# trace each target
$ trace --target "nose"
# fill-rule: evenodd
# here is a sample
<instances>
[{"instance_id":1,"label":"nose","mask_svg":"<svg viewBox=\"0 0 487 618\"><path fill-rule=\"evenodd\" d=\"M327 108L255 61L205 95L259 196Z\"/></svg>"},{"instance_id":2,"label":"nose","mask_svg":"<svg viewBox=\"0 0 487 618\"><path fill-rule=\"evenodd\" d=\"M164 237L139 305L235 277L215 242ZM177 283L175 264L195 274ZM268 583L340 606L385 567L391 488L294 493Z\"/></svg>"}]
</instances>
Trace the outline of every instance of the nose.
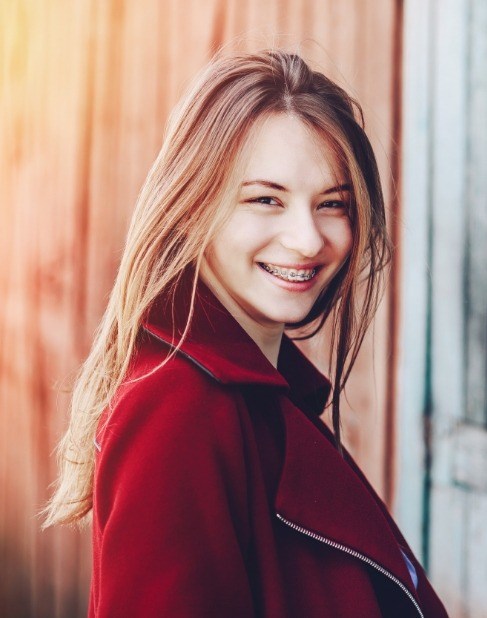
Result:
<instances>
[{"instance_id":1,"label":"nose","mask_svg":"<svg viewBox=\"0 0 487 618\"><path fill-rule=\"evenodd\" d=\"M325 239L314 218L312 212L303 209L299 214L290 214L283 223L283 227L280 235L280 241L283 247L289 250L308 258L314 257L320 253L324 246Z\"/></svg>"}]
</instances>

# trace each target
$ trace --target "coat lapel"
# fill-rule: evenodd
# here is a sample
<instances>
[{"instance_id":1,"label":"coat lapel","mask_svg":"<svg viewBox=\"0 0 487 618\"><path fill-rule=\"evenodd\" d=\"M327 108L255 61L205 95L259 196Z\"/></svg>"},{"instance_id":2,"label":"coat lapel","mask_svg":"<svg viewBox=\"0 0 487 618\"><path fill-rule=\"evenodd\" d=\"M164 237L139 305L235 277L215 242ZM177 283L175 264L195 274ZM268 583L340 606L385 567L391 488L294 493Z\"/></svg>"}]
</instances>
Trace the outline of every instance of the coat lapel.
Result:
<instances>
[{"instance_id":1,"label":"coat lapel","mask_svg":"<svg viewBox=\"0 0 487 618\"><path fill-rule=\"evenodd\" d=\"M310 532L357 552L381 566L398 579L409 591L414 598L418 600L397 541L387 519L375 498L346 460L340 456L336 448L325 434L327 429L321 430L286 398L282 398L282 408L286 435L285 458L275 502L275 508L278 515Z\"/></svg>"}]
</instances>

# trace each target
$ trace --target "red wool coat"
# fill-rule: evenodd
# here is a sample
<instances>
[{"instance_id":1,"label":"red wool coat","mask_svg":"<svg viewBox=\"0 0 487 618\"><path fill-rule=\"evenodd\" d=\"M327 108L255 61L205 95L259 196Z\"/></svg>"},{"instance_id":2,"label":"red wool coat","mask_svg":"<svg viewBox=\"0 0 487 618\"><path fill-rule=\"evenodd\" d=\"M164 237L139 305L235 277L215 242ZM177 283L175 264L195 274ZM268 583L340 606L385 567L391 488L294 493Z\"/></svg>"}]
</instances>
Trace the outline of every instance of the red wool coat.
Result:
<instances>
[{"instance_id":1,"label":"red wool coat","mask_svg":"<svg viewBox=\"0 0 487 618\"><path fill-rule=\"evenodd\" d=\"M181 350L167 365L141 380L122 385L108 423L102 422L98 431L93 514L93 570L89 618L219 618L350 618L409 617L442 618L448 615L383 504L350 457L342 458L335 448L332 434L319 417L331 386L287 337L283 339L277 371L245 332L204 285L200 283L191 331ZM139 349L130 373L130 380L145 374L162 362L181 329L177 323L173 334L172 311L160 300L154 307L140 337ZM400 548L414 565L419 581L416 590ZM189 300L182 295L174 315L185 318Z\"/></svg>"}]
</instances>

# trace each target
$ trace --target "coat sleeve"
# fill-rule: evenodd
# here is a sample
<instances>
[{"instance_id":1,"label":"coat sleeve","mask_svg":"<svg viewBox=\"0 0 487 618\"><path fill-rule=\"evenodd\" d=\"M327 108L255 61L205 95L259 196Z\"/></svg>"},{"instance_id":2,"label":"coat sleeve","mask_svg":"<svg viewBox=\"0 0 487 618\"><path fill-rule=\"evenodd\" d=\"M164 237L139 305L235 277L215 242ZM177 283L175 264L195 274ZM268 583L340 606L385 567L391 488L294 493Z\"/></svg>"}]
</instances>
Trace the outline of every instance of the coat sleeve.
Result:
<instances>
[{"instance_id":1,"label":"coat sleeve","mask_svg":"<svg viewBox=\"0 0 487 618\"><path fill-rule=\"evenodd\" d=\"M213 616L252 617L254 613L245 559L249 536L249 527L245 454L238 407L233 393L182 359L174 359L170 364L148 377L125 388L100 439L100 451L96 465L93 527L94 567L90 605L90 617L107 618L177 616L181 618L200 618Z\"/></svg>"}]
</instances>

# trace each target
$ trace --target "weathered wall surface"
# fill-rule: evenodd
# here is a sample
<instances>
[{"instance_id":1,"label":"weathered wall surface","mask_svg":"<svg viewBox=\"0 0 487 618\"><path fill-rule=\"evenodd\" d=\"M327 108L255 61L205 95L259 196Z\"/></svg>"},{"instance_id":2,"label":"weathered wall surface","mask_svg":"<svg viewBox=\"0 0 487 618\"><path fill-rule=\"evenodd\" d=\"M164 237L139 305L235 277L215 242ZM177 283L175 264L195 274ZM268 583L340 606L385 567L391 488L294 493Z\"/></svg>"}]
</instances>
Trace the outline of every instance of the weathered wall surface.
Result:
<instances>
[{"instance_id":1,"label":"weathered wall surface","mask_svg":"<svg viewBox=\"0 0 487 618\"><path fill-rule=\"evenodd\" d=\"M67 617L85 616L90 569L88 534L56 529L41 534L36 513L48 496L48 484L55 478L53 448L65 426L68 392L79 363L86 353L112 284L128 221L138 190L160 146L167 115L187 81L218 47L243 35L239 48L257 49L281 44L301 51L355 95L363 103L368 130L378 154L389 205L397 111L397 4L394 0L140 0L75 1L43 0L4 0L0 2L0 120L1 142L0 165L0 488L1 614L6 616ZM372 336L367 340L349 388L350 410L346 425L349 444L382 495L391 497L391 450L390 377L392 369L390 338L392 321L387 297L376 324L375 371L372 366ZM307 349L325 367L326 361L315 345Z\"/></svg>"},{"instance_id":2,"label":"weathered wall surface","mask_svg":"<svg viewBox=\"0 0 487 618\"><path fill-rule=\"evenodd\" d=\"M487 614L487 426L487 174L487 5L484 0L408 0L405 5L403 166L403 231L401 242L403 256L400 369L398 487L396 513L409 539L422 553L422 558L440 595L453 618L484 618Z\"/></svg>"}]
</instances>

